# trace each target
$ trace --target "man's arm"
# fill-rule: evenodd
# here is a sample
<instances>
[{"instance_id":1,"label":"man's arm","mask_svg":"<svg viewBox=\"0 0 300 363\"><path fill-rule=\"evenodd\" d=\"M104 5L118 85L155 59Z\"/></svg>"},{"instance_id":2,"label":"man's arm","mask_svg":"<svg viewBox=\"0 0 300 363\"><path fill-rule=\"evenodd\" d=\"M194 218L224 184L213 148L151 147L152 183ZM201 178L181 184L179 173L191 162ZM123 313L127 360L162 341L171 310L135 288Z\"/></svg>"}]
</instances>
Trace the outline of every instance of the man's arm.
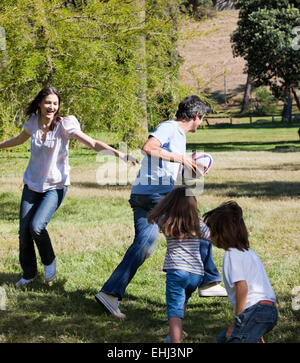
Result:
<instances>
[{"instance_id":1,"label":"man's arm","mask_svg":"<svg viewBox=\"0 0 300 363\"><path fill-rule=\"evenodd\" d=\"M184 165L195 172L196 172L196 164L192 157L186 155L184 156L180 154L172 152L170 152L162 148L161 145L160 141L153 136L151 136L146 142L142 148L142 152L143 150L149 157L153 157L159 159L160 159L171 162L176 162Z\"/></svg>"},{"instance_id":2,"label":"man's arm","mask_svg":"<svg viewBox=\"0 0 300 363\"><path fill-rule=\"evenodd\" d=\"M86 134L81 131L78 131L73 137L79 141L80 142L94 150L94 151L99 152L103 150L106 150L113 155L120 158L121 159L126 162L130 162L135 165L139 163L138 160L130 155L126 155L123 153L113 148L107 144L103 142L96 140L95 140Z\"/></svg>"}]
</instances>

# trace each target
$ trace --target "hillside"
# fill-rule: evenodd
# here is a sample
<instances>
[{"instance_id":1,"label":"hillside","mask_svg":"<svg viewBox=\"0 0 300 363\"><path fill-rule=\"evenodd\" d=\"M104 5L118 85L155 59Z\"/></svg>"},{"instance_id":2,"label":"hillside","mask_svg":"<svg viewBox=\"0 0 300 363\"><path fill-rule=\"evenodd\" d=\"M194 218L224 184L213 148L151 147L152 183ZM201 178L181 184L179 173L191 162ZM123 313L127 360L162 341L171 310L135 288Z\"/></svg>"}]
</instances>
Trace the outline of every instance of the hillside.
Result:
<instances>
[{"instance_id":1,"label":"hillside","mask_svg":"<svg viewBox=\"0 0 300 363\"><path fill-rule=\"evenodd\" d=\"M184 61L180 71L180 78L182 83L195 87L201 91L207 91L216 97L219 101L224 100L224 72L226 75L226 81L228 98L232 98L241 101L243 94L243 88L245 85L247 76L243 72L245 64L244 58L234 58L232 52L230 39L230 35L236 27L238 18L238 10L226 10L228 11L217 12L215 17L198 22L191 22L183 24L181 30L182 36L179 43L179 52Z\"/></svg>"}]
</instances>

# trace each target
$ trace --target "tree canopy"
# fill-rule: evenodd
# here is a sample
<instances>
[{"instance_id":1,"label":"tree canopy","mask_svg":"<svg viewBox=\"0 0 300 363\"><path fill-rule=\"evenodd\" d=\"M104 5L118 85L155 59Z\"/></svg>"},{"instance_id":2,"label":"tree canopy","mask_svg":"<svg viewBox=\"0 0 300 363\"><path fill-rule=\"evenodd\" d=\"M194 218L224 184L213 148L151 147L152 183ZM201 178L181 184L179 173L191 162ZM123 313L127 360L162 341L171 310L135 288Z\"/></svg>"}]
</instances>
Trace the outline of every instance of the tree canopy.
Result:
<instances>
[{"instance_id":1,"label":"tree canopy","mask_svg":"<svg viewBox=\"0 0 300 363\"><path fill-rule=\"evenodd\" d=\"M292 30L300 24L300 0L295 0L291 1L283 0L237 0L236 7L240 9L238 25L232 36L233 47L234 55L243 57L246 61L247 70L256 84L269 86L275 97L283 99L287 97L291 89L295 89L299 87L300 75L300 58L299 53L293 45L295 36Z\"/></svg>"},{"instance_id":2,"label":"tree canopy","mask_svg":"<svg viewBox=\"0 0 300 363\"><path fill-rule=\"evenodd\" d=\"M177 0L126 0L121 2L117 0L27 0L2 0L0 4L0 27L4 27L6 34L6 49L0 51L0 133L10 134L24 122L24 113L25 107L43 86L53 85L61 92L63 101L62 110L64 114L75 114L86 131L108 130L116 133L133 148L142 141L135 136L147 133L141 121L147 111L149 129L165 118L171 116L178 101L179 86L177 78L180 59L177 54L176 43L176 22ZM143 109L140 101L142 72L146 83L147 108ZM141 53L143 46L147 50Z\"/></svg>"}]
</instances>

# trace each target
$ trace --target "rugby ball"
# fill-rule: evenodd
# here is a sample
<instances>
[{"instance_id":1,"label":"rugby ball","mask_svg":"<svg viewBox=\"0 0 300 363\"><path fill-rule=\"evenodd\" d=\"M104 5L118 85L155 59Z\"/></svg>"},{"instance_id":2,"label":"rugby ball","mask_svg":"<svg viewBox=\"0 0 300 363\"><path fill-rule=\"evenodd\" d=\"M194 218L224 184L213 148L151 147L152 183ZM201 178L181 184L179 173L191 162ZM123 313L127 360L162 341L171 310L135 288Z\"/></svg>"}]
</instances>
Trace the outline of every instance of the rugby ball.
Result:
<instances>
[{"instance_id":1,"label":"rugby ball","mask_svg":"<svg viewBox=\"0 0 300 363\"><path fill-rule=\"evenodd\" d=\"M197 173L192 172L190 169L182 167L182 177L186 180L190 180L199 178L206 175L209 171L213 163L213 159L211 155L207 153L200 153L194 152L192 156L193 159L196 160L196 163L200 171L197 171Z\"/></svg>"}]
</instances>

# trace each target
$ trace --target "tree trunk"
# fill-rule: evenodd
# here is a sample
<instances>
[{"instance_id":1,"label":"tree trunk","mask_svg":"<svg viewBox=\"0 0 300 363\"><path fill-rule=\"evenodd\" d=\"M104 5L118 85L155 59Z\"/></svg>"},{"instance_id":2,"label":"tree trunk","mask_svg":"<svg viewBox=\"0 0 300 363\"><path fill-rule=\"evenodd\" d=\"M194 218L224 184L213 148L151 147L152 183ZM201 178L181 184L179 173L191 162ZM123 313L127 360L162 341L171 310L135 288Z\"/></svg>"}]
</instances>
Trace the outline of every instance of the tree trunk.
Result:
<instances>
[{"instance_id":1,"label":"tree trunk","mask_svg":"<svg viewBox=\"0 0 300 363\"><path fill-rule=\"evenodd\" d=\"M226 10L230 10L235 8L235 0L212 0L214 8L219 11Z\"/></svg>"},{"instance_id":2,"label":"tree trunk","mask_svg":"<svg viewBox=\"0 0 300 363\"><path fill-rule=\"evenodd\" d=\"M146 41L145 34L141 34L138 40L139 44L138 53L137 76L138 82L138 91L137 93L138 101L140 105L141 113L139 121L140 126L147 136L148 132L147 109L147 85L146 62ZM145 22L145 0L136 0L138 12L137 16L137 20L138 24L144 26Z\"/></svg>"},{"instance_id":3,"label":"tree trunk","mask_svg":"<svg viewBox=\"0 0 300 363\"><path fill-rule=\"evenodd\" d=\"M252 78L248 73L246 84L245 87L243 100L240 112L242 113L248 110L250 106L251 101L252 87L253 89Z\"/></svg>"},{"instance_id":4,"label":"tree trunk","mask_svg":"<svg viewBox=\"0 0 300 363\"><path fill-rule=\"evenodd\" d=\"M173 28L173 32L171 38L173 45L174 49L171 54L170 59L171 64L172 66L176 66L178 62L179 58L178 41L178 33L177 35L178 29L178 15L179 11L178 7L177 0L169 0L167 3L167 10L168 14L172 20Z\"/></svg>"},{"instance_id":5,"label":"tree trunk","mask_svg":"<svg viewBox=\"0 0 300 363\"><path fill-rule=\"evenodd\" d=\"M199 0L192 0L192 6L193 14L196 14L198 9L199 4Z\"/></svg>"},{"instance_id":6,"label":"tree trunk","mask_svg":"<svg viewBox=\"0 0 300 363\"><path fill-rule=\"evenodd\" d=\"M293 94L292 89L291 87L288 91L287 99L286 100L284 104L282 116L282 122L291 122L292 120L292 108Z\"/></svg>"},{"instance_id":7,"label":"tree trunk","mask_svg":"<svg viewBox=\"0 0 300 363\"><path fill-rule=\"evenodd\" d=\"M293 89L295 88L292 88L292 92L294 96L298 109L300 110L300 104L299 99L297 95L295 90Z\"/></svg>"}]
</instances>

